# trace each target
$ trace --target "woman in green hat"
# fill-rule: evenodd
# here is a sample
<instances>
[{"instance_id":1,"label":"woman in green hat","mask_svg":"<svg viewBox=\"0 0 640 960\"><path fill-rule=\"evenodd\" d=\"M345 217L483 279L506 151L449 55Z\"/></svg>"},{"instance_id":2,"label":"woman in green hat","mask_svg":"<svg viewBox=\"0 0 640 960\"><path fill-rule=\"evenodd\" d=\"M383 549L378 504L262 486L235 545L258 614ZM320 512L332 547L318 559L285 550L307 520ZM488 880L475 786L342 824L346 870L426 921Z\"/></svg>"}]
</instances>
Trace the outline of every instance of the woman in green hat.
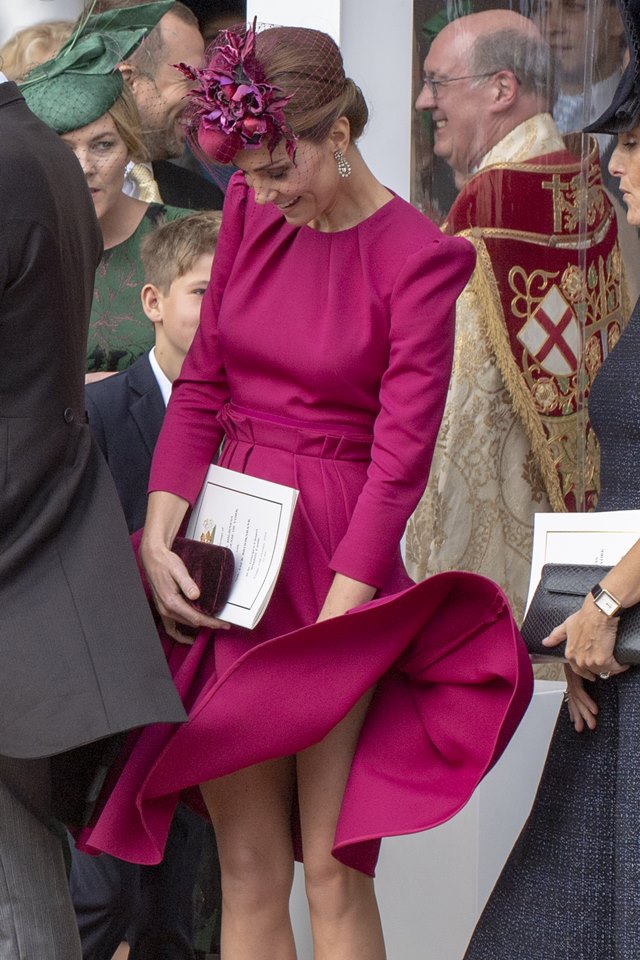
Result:
<instances>
[{"instance_id":1,"label":"woman in green hat","mask_svg":"<svg viewBox=\"0 0 640 960\"><path fill-rule=\"evenodd\" d=\"M116 65L133 51L171 6L173 0L164 0L90 17L54 58L33 69L20 88L31 110L59 134L81 162L103 235L104 251L97 271L87 345L88 380L126 368L154 344L153 330L141 307L139 295L144 279L139 247L144 237L160 223L184 217L193 211L156 202L146 203L121 192L128 163L148 160L135 101Z\"/></svg>"}]
</instances>

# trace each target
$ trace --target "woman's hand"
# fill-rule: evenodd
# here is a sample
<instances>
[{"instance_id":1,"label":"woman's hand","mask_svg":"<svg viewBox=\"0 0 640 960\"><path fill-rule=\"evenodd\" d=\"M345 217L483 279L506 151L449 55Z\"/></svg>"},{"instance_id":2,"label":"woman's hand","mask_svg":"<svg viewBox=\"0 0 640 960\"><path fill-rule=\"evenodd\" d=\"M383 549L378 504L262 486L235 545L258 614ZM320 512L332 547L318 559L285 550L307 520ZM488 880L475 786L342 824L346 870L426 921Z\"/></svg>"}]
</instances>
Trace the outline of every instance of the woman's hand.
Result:
<instances>
[{"instance_id":1,"label":"woman's hand","mask_svg":"<svg viewBox=\"0 0 640 960\"><path fill-rule=\"evenodd\" d=\"M570 718L575 728L576 732L581 733L586 727L591 730L595 730L597 721L598 706L585 690L583 679L575 673L569 664L564 664L564 670L567 682L567 688L564 699L567 705Z\"/></svg>"},{"instance_id":2,"label":"woman's hand","mask_svg":"<svg viewBox=\"0 0 640 960\"><path fill-rule=\"evenodd\" d=\"M585 599L580 610L566 619L562 624L555 628L543 642L545 646L552 647L566 641L565 655L568 663L574 672L584 679L594 680L599 676L605 677L623 672L629 668L618 663L613 655L617 631L618 618L608 617L600 611L589 594Z\"/></svg>"},{"instance_id":3,"label":"woman's hand","mask_svg":"<svg viewBox=\"0 0 640 960\"><path fill-rule=\"evenodd\" d=\"M555 646L566 640L566 658L574 672L585 679L593 680L598 676L607 677L624 671L629 668L618 663L613 656L619 618L607 617L596 605L590 593L585 599L581 609L552 631L549 637L543 642L545 646ZM640 538L622 558L599 582L625 609L640 602Z\"/></svg>"},{"instance_id":4,"label":"woman's hand","mask_svg":"<svg viewBox=\"0 0 640 960\"><path fill-rule=\"evenodd\" d=\"M372 599L376 592L376 587L357 581L342 574L336 573L317 620L320 621L342 615L352 608L362 605Z\"/></svg>"},{"instance_id":5,"label":"woman's hand","mask_svg":"<svg viewBox=\"0 0 640 960\"><path fill-rule=\"evenodd\" d=\"M195 609L191 602L198 599L200 592L181 559L170 549L188 504L176 495L158 491L150 494L147 518L139 550L139 558L147 577L155 603L167 634L178 642L192 644L194 637L181 631L178 624L184 624L197 630L206 627L213 629L229 629L229 624L214 617L209 617Z\"/></svg>"}]
</instances>

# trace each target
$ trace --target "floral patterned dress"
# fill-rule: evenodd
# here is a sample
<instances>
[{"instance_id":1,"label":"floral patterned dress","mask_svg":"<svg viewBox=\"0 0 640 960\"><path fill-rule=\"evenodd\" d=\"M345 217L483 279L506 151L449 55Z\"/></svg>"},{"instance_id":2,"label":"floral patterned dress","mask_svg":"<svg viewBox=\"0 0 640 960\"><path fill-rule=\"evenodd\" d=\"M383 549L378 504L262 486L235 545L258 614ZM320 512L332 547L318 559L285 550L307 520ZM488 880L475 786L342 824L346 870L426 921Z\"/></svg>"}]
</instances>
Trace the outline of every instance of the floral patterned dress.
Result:
<instances>
[{"instance_id":1,"label":"floral patterned dress","mask_svg":"<svg viewBox=\"0 0 640 960\"><path fill-rule=\"evenodd\" d=\"M194 211L152 202L148 207L138 227L127 240L103 252L96 274L87 345L87 372L112 371L125 370L139 357L154 345L153 326L142 310L140 292L144 282L144 272L140 254L141 241L157 226L189 215Z\"/></svg>"}]
</instances>

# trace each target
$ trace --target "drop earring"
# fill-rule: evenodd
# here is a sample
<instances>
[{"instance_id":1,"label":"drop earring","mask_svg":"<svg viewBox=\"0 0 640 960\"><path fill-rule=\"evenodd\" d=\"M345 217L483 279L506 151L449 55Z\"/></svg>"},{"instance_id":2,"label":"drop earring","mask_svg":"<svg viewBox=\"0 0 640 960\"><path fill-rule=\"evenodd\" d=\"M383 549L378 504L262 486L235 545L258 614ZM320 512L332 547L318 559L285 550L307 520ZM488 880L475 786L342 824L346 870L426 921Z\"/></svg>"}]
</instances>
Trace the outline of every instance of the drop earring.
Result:
<instances>
[{"instance_id":1,"label":"drop earring","mask_svg":"<svg viewBox=\"0 0 640 960\"><path fill-rule=\"evenodd\" d=\"M340 149L336 149L333 154L336 161L339 175L342 178L348 178L352 172L352 167Z\"/></svg>"}]
</instances>

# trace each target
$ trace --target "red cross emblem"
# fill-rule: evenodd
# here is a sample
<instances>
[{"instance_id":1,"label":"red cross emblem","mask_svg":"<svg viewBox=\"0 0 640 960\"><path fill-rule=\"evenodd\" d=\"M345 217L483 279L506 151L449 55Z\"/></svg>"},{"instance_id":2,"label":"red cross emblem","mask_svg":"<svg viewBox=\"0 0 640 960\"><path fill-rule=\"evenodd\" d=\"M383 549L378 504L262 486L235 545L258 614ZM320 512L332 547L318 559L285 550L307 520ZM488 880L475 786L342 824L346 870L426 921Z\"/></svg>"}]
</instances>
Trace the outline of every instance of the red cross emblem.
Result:
<instances>
[{"instance_id":1,"label":"red cross emblem","mask_svg":"<svg viewBox=\"0 0 640 960\"><path fill-rule=\"evenodd\" d=\"M530 316L517 335L519 340L531 355L546 372L554 376L567 376L576 372L578 363L577 358L579 350L579 330L575 313L557 286L554 285Z\"/></svg>"}]
</instances>

